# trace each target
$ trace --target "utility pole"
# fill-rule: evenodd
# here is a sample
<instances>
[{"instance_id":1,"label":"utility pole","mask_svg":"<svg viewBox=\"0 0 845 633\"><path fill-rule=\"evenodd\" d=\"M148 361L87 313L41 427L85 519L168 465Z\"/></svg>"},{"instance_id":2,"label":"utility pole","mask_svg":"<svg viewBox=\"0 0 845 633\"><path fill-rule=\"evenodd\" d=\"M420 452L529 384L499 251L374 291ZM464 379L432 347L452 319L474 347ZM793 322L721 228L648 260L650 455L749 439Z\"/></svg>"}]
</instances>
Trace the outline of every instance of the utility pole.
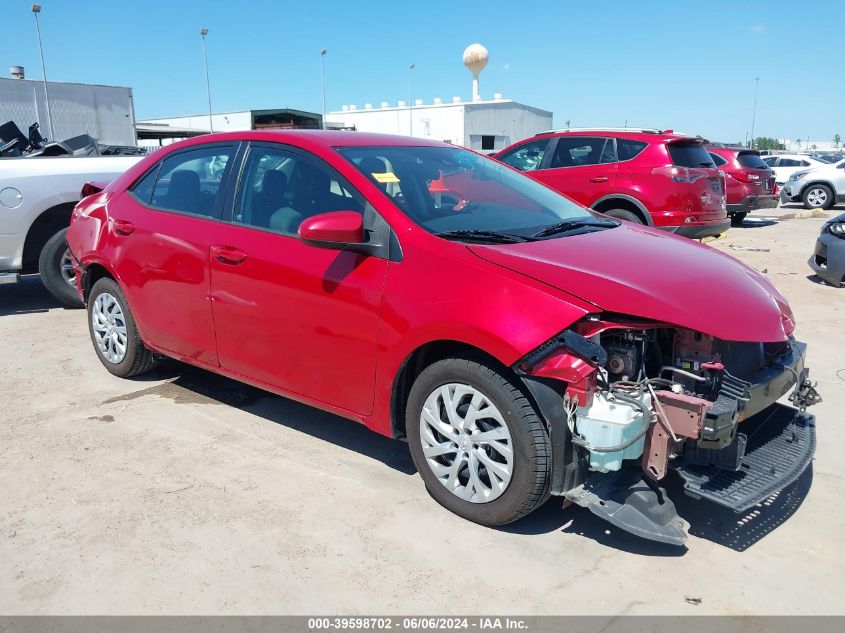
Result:
<instances>
[{"instance_id":1,"label":"utility pole","mask_svg":"<svg viewBox=\"0 0 845 633\"><path fill-rule=\"evenodd\" d=\"M413 110L414 102L413 79L413 71L415 67L414 63L409 64L409 91L410 95L409 106L409 135L413 137Z\"/></svg>"},{"instance_id":2,"label":"utility pole","mask_svg":"<svg viewBox=\"0 0 845 633\"><path fill-rule=\"evenodd\" d=\"M325 74L325 66L324 62L327 51L324 47L320 52L321 60L321 75L322 97L322 127L324 131L326 128L326 97Z\"/></svg>"},{"instance_id":3,"label":"utility pole","mask_svg":"<svg viewBox=\"0 0 845 633\"><path fill-rule=\"evenodd\" d=\"M210 87L207 58L206 37L208 33L208 29L204 27L200 31L202 38L205 73L205 79L208 104L208 110L210 133L214 132L213 126L212 107L211 102Z\"/></svg>"},{"instance_id":4,"label":"utility pole","mask_svg":"<svg viewBox=\"0 0 845 633\"><path fill-rule=\"evenodd\" d=\"M52 121L48 90L46 71L42 41L38 16L41 10L41 4L33 4L31 8L34 16L35 20L42 70L44 91L45 97L45 102L50 140L55 141L55 136Z\"/></svg>"},{"instance_id":5,"label":"utility pole","mask_svg":"<svg viewBox=\"0 0 845 633\"><path fill-rule=\"evenodd\" d=\"M752 149L755 144L754 130L756 117L757 100L758 96L759 81L760 77L755 77L755 91L753 113L752 117L751 134L750 146Z\"/></svg>"}]
</instances>

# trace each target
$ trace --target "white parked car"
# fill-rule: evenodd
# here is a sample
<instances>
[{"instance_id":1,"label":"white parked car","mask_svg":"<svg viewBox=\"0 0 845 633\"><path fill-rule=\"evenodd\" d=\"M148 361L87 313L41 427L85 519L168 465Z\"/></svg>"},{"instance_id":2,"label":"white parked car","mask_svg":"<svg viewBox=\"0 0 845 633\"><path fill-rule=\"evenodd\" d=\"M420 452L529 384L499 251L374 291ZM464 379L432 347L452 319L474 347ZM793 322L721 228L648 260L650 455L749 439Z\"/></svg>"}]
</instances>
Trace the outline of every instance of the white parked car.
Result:
<instances>
[{"instance_id":1,"label":"white parked car","mask_svg":"<svg viewBox=\"0 0 845 633\"><path fill-rule=\"evenodd\" d=\"M845 159L833 164L828 164L807 170L800 170L793 173L781 189L781 201L803 202L805 208L812 209L817 208L826 209L832 206L837 202L845 202Z\"/></svg>"},{"instance_id":2,"label":"white parked car","mask_svg":"<svg viewBox=\"0 0 845 633\"><path fill-rule=\"evenodd\" d=\"M775 173L775 180L778 185L783 185L794 172L811 168L824 166L826 163L806 155L794 154L779 154L777 155L763 156L763 160Z\"/></svg>"},{"instance_id":3,"label":"white parked car","mask_svg":"<svg viewBox=\"0 0 845 633\"><path fill-rule=\"evenodd\" d=\"M0 284L17 282L21 274L39 272L48 291L62 304L69 307L82 306L75 290L75 279L65 240L72 210L81 197L82 186L92 181L109 182L143 158L142 156L98 156L86 157L74 156L40 157L0 158Z\"/></svg>"}]
</instances>

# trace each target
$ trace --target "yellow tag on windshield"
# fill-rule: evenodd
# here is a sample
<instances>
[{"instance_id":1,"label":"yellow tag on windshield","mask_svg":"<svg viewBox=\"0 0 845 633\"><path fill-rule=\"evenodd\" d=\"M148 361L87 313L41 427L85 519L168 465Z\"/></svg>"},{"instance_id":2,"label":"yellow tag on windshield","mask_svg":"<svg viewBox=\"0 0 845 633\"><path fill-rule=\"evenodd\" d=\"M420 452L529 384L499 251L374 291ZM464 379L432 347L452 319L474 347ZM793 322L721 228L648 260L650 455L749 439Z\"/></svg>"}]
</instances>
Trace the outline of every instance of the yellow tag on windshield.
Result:
<instances>
[{"instance_id":1,"label":"yellow tag on windshield","mask_svg":"<svg viewBox=\"0 0 845 633\"><path fill-rule=\"evenodd\" d=\"M392 172L374 172L371 174L376 181L383 184L395 183L399 183L400 181L396 175Z\"/></svg>"}]
</instances>

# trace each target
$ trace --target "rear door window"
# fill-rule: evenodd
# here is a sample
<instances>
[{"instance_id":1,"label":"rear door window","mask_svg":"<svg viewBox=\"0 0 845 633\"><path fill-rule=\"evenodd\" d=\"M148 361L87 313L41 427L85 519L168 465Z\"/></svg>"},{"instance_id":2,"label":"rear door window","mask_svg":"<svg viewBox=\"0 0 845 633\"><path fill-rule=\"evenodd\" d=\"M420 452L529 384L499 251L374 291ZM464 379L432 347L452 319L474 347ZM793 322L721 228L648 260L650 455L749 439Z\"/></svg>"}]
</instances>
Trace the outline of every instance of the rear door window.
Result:
<instances>
[{"instance_id":1,"label":"rear door window","mask_svg":"<svg viewBox=\"0 0 845 633\"><path fill-rule=\"evenodd\" d=\"M726 164L727 164L727 160L721 156L710 151L710 156L713 161L718 168Z\"/></svg>"},{"instance_id":2,"label":"rear door window","mask_svg":"<svg viewBox=\"0 0 845 633\"><path fill-rule=\"evenodd\" d=\"M549 143L550 139L547 138L529 142L522 145L501 156L499 160L504 163L521 171L533 171L539 169L542 162Z\"/></svg>"},{"instance_id":3,"label":"rear door window","mask_svg":"<svg viewBox=\"0 0 845 633\"><path fill-rule=\"evenodd\" d=\"M747 168L760 169L767 169L768 165L764 161L759 155L753 152L740 152L737 157L737 159L740 165Z\"/></svg>"},{"instance_id":4,"label":"rear door window","mask_svg":"<svg viewBox=\"0 0 845 633\"><path fill-rule=\"evenodd\" d=\"M626 161L632 159L642 152L647 147L647 143L628 139L620 139L622 138L616 140L616 144L619 161Z\"/></svg>"},{"instance_id":5,"label":"rear door window","mask_svg":"<svg viewBox=\"0 0 845 633\"><path fill-rule=\"evenodd\" d=\"M612 146L613 140L601 137L562 136L557 139L556 147L549 168L558 168L575 167L599 164L603 162L610 162L604 160L606 143L611 143L610 151L613 152Z\"/></svg>"},{"instance_id":6,"label":"rear door window","mask_svg":"<svg viewBox=\"0 0 845 633\"><path fill-rule=\"evenodd\" d=\"M679 167L698 168L715 167L715 164L704 146L700 144L679 142L668 143L668 150L674 165Z\"/></svg>"},{"instance_id":7,"label":"rear door window","mask_svg":"<svg viewBox=\"0 0 845 633\"><path fill-rule=\"evenodd\" d=\"M763 159L764 163L770 167L774 167L777 163L778 157L774 156L770 156Z\"/></svg>"},{"instance_id":8,"label":"rear door window","mask_svg":"<svg viewBox=\"0 0 845 633\"><path fill-rule=\"evenodd\" d=\"M808 165L808 163L795 159L781 158L778 167L799 167L803 165Z\"/></svg>"},{"instance_id":9,"label":"rear door window","mask_svg":"<svg viewBox=\"0 0 845 633\"><path fill-rule=\"evenodd\" d=\"M212 217L220 206L219 202L222 198L221 184L233 151L232 146L212 146L193 150L179 152L170 156L163 161L153 190L151 204L158 209Z\"/></svg>"}]
</instances>

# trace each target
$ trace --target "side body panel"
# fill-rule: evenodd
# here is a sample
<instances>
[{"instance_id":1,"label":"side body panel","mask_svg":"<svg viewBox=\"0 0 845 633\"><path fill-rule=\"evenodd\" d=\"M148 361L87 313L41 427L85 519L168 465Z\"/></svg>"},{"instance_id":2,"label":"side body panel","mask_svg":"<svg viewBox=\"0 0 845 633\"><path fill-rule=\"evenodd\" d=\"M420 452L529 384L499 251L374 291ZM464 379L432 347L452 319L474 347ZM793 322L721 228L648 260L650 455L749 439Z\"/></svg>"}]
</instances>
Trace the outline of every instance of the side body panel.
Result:
<instances>
[{"instance_id":1,"label":"side body panel","mask_svg":"<svg viewBox=\"0 0 845 633\"><path fill-rule=\"evenodd\" d=\"M213 243L236 248L247 256L241 263L233 264L211 257L212 300L220 363L225 369L255 378L280 389L332 404L357 414L368 414L372 410L379 314L387 262L383 259L311 246L296 238L223 222L214 234Z\"/></svg>"}]
</instances>

